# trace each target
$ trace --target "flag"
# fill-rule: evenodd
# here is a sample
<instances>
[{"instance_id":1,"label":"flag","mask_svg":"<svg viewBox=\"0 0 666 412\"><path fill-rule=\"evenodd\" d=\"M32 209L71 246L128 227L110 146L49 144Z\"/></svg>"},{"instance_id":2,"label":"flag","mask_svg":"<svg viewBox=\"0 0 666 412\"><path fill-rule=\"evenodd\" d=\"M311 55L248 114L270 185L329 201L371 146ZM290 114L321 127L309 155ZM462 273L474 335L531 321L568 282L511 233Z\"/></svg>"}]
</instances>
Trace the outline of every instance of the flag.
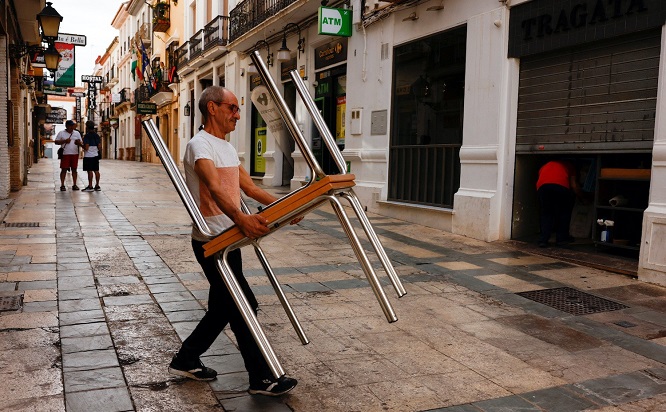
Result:
<instances>
[{"instance_id":1,"label":"flag","mask_svg":"<svg viewBox=\"0 0 666 412\"><path fill-rule=\"evenodd\" d=\"M142 39L140 39L141 49L141 55L142 75L141 77L145 76L147 80L147 85L149 89L149 92L152 96L153 90L153 83L152 85L153 80L152 69L150 65L149 57Z\"/></svg>"},{"instance_id":2,"label":"flag","mask_svg":"<svg viewBox=\"0 0 666 412\"><path fill-rule=\"evenodd\" d=\"M137 60L136 56L136 52L133 47L132 50L132 55L131 70L132 80L134 81L136 80Z\"/></svg>"},{"instance_id":3,"label":"flag","mask_svg":"<svg viewBox=\"0 0 666 412\"><path fill-rule=\"evenodd\" d=\"M143 81L143 70L144 72L143 65L143 58L141 50L137 48L136 53L137 51L137 60L136 73L139 79L139 81Z\"/></svg>"}]
</instances>

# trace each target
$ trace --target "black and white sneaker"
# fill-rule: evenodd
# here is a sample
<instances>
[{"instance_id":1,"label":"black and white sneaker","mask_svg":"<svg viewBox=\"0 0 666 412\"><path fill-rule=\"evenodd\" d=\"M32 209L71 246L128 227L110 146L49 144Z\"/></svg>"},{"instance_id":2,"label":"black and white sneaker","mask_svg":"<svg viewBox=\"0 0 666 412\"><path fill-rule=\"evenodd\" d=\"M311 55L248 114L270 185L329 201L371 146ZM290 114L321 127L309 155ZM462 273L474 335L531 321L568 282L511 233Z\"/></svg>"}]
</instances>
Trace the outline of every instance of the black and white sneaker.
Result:
<instances>
[{"instance_id":1,"label":"black and white sneaker","mask_svg":"<svg viewBox=\"0 0 666 412\"><path fill-rule=\"evenodd\" d=\"M269 396L280 396L292 390L297 384L297 380L286 376L283 376L277 379L265 379L256 384L251 384L248 392L251 394L259 394Z\"/></svg>"},{"instance_id":2,"label":"black and white sneaker","mask_svg":"<svg viewBox=\"0 0 666 412\"><path fill-rule=\"evenodd\" d=\"M210 381L216 379L217 373L215 370L207 367L199 360L188 362L183 362L178 359L177 356L174 356L169 366L168 370L170 374L181 376L200 381Z\"/></svg>"}]
</instances>

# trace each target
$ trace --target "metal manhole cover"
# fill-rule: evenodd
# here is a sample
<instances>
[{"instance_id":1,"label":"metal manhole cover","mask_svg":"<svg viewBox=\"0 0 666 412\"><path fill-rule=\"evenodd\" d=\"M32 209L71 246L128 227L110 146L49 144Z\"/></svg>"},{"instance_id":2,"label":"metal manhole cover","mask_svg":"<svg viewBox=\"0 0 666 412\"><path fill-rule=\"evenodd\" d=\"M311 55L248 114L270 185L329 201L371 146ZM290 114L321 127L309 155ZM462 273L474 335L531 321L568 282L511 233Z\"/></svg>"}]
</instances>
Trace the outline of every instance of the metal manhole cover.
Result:
<instances>
[{"instance_id":1,"label":"metal manhole cover","mask_svg":"<svg viewBox=\"0 0 666 412\"><path fill-rule=\"evenodd\" d=\"M22 307L23 299L23 294L18 295L8 296L0 296L0 311L13 311L18 310Z\"/></svg>"},{"instance_id":2,"label":"metal manhole cover","mask_svg":"<svg viewBox=\"0 0 666 412\"><path fill-rule=\"evenodd\" d=\"M5 222L4 225L6 227L39 227L39 222Z\"/></svg>"},{"instance_id":3,"label":"metal manhole cover","mask_svg":"<svg viewBox=\"0 0 666 412\"><path fill-rule=\"evenodd\" d=\"M568 287L557 288L524 292L516 293L519 295L534 301L574 315L582 315L619 310L628 308L628 306L602 298Z\"/></svg>"}]
</instances>

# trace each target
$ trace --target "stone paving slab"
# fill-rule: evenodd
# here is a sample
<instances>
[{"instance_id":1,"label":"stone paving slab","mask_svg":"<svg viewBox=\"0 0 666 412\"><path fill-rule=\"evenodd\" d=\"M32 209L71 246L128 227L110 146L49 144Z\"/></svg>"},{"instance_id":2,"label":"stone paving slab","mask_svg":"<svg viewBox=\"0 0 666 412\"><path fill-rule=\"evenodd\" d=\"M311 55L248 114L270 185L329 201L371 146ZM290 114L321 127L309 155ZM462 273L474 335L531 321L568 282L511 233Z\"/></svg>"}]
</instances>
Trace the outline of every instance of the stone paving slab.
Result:
<instances>
[{"instance_id":1,"label":"stone paving slab","mask_svg":"<svg viewBox=\"0 0 666 412\"><path fill-rule=\"evenodd\" d=\"M207 384L170 376L166 365L204 313L208 286L190 249L189 218L161 165L118 161L103 162L104 191L92 193L59 192L57 162L41 161L32 167L30 177L45 183L26 186L5 212L7 222L30 217L41 221L38 228L0 228L0 291L26 293L23 311L0 312L0 375L11 383L0 388L0 410L127 411L131 410L356 411L483 411L530 410L550 412L588 410L635 412L666 409L666 296L666 289L617 275L531 254L501 243L486 243L381 216L369 216L409 294L399 300L374 254L369 257L400 320L388 324L331 208L318 209L297 226L284 228L261 244L311 343L301 345L251 249L243 251L245 273L260 302L259 318L285 370L301 382L288 396L276 399L247 395L247 376L232 333L227 329L203 357L205 364L221 372L217 380ZM576 317L522 297L515 293L568 286L625 304L625 310ZM149 191L127 188L128 179ZM50 203L50 213L32 213Z\"/></svg>"}]
</instances>

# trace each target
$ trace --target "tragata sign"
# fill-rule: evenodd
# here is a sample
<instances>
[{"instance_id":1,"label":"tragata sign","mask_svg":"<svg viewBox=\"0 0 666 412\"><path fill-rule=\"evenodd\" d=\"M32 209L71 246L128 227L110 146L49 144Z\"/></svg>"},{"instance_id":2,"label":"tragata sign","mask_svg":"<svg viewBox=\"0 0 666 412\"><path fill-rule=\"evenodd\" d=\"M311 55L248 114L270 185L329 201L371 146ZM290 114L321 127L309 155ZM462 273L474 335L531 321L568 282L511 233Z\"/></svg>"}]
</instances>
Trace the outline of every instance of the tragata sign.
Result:
<instances>
[{"instance_id":1,"label":"tragata sign","mask_svg":"<svg viewBox=\"0 0 666 412\"><path fill-rule=\"evenodd\" d=\"M511 9L509 33L509 57L518 57L597 40L605 39L662 26L666 20L666 8L660 3L665 0L533 0L516 6Z\"/></svg>"}]
</instances>

